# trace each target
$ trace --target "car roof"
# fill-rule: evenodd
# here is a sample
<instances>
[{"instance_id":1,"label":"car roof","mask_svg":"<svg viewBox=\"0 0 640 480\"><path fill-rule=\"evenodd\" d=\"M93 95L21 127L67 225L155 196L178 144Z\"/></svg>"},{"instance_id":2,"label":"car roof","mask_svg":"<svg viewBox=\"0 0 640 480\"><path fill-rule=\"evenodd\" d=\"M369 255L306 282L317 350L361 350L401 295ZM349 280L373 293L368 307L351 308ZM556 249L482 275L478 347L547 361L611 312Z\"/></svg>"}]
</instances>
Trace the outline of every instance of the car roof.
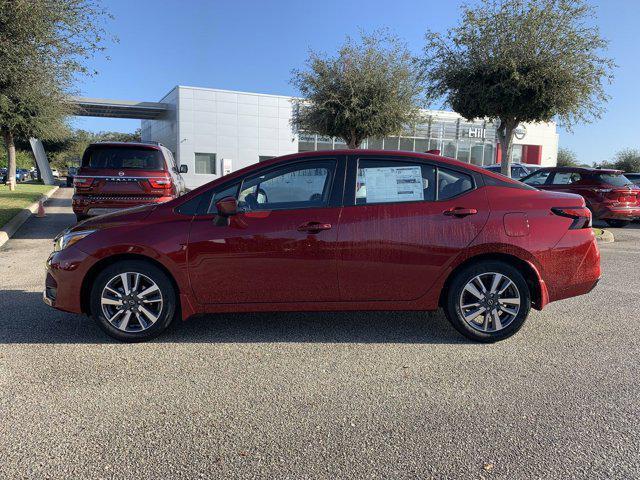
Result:
<instances>
[{"instance_id":1,"label":"car roof","mask_svg":"<svg viewBox=\"0 0 640 480\"><path fill-rule=\"evenodd\" d=\"M352 156L364 155L368 156L417 158L427 160L436 161L440 163L454 167L466 169L491 178L504 182L521 185L521 182L472 164L451 158L433 154L408 151L355 149L343 149L339 150L322 150L303 152L299 152L273 158L256 164L252 164L215 180L191 191L185 197L191 198L194 192L200 192L211 183L216 184L229 181L249 173L258 167L262 168L286 163L290 161L295 161L307 158L316 158L320 159L328 157L347 155Z\"/></svg>"},{"instance_id":2,"label":"car roof","mask_svg":"<svg viewBox=\"0 0 640 480\"><path fill-rule=\"evenodd\" d=\"M585 167L544 167L539 169L536 173L547 171L552 172L566 172L589 173L605 173L613 174L622 173L622 170L610 169L605 169Z\"/></svg>"},{"instance_id":3,"label":"car roof","mask_svg":"<svg viewBox=\"0 0 640 480\"><path fill-rule=\"evenodd\" d=\"M155 142L133 141L129 142L117 141L101 141L89 144L87 148L99 146L99 147L104 146L128 146L141 147L153 149L160 150L162 146L162 144Z\"/></svg>"}]
</instances>

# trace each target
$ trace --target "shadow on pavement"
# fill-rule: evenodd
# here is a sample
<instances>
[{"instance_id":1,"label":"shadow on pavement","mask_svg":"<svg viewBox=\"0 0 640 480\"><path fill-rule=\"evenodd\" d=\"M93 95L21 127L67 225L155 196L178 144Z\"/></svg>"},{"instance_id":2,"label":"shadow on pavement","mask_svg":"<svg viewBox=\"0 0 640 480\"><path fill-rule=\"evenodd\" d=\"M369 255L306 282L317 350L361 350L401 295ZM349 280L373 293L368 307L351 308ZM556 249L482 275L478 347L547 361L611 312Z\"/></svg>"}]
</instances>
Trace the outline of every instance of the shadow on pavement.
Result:
<instances>
[{"instance_id":1,"label":"shadow on pavement","mask_svg":"<svg viewBox=\"0 0 640 480\"><path fill-rule=\"evenodd\" d=\"M442 313L404 312L350 312L288 313L262 313L220 314L195 316L184 322L175 321L169 330L151 342L166 343L262 343L294 342L301 343L373 343L454 344L467 342L450 325ZM102 332L91 319L84 316L64 313L51 308L43 304L41 293L15 290L2 290L0 294L0 304L4 306L0 313L0 344L46 343L51 344L100 343L119 343Z\"/></svg>"}]
</instances>

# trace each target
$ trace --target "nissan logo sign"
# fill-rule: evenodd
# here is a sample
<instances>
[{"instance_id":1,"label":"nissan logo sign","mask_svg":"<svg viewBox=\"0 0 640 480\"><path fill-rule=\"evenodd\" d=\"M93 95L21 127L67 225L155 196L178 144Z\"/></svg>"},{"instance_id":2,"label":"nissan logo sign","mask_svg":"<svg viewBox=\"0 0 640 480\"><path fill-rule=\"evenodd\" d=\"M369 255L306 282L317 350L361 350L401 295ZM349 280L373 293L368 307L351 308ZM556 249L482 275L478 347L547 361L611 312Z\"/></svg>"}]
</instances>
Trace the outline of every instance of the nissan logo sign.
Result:
<instances>
[{"instance_id":1,"label":"nissan logo sign","mask_svg":"<svg viewBox=\"0 0 640 480\"><path fill-rule=\"evenodd\" d=\"M516 139L521 140L525 138L527 131L525 126L523 125L519 125L514 131L514 135Z\"/></svg>"}]
</instances>

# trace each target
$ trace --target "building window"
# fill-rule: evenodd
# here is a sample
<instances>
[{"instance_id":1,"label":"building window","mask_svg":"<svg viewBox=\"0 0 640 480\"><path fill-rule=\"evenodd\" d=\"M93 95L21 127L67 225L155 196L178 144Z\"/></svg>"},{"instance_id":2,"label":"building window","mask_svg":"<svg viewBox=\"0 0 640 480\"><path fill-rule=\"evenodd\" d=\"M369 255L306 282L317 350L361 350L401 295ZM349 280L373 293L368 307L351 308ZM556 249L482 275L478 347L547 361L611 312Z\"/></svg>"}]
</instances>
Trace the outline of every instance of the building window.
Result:
<instances>
[{"instance_id":1,"label":"building window","mask_svg":"<svg viewBox=\"0 0 640 480\"><path fill-rule=\"evenodd\" d=\"M216 153L195 153L195 174L217 174L216 163Z\"/></svg>"}]
</instances>

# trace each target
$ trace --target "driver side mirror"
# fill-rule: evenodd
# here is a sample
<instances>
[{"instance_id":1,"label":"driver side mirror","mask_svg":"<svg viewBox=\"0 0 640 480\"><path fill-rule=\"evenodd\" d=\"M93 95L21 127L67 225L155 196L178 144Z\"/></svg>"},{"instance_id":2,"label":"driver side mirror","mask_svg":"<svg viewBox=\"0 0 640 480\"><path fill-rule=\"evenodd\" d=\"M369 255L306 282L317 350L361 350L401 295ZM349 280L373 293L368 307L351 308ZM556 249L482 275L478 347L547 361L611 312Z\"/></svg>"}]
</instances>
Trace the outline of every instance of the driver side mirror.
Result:
<instances>
[{"instance_id":1,"label":"driver side mirror","mask_svg":"<svg viewBox=\"0 0 640 480\"><path fill-rule=\"evenodd\" d=\"M214 219L215 226L229 226L230 224L229 217L238 214L238 203L237 198L230 196L219 199L215 204L217 214Z\"/></svg>"},{"instance_id":2,"label":"driver side mirror","mask_svg":"<svg viewBox=\"0 0 640 480\"><path fill-rule=\"evenodd\" d=\"M225 217L229 217L238 214L238 202L236 198L231 196L229 196L221 199L216 202L215 206L219 216Z\"/></svg>"},{"instance_id":3,"label":"driver side mirror","mask_svg":"<svg viewBox=\"0 0 640 480\"><path fill-rule=\"evenodd\" d=\"M181 164L179 168L179 173L187 173L188 171L188 166L184 164Z\"/></svg>"}]
</instances>

